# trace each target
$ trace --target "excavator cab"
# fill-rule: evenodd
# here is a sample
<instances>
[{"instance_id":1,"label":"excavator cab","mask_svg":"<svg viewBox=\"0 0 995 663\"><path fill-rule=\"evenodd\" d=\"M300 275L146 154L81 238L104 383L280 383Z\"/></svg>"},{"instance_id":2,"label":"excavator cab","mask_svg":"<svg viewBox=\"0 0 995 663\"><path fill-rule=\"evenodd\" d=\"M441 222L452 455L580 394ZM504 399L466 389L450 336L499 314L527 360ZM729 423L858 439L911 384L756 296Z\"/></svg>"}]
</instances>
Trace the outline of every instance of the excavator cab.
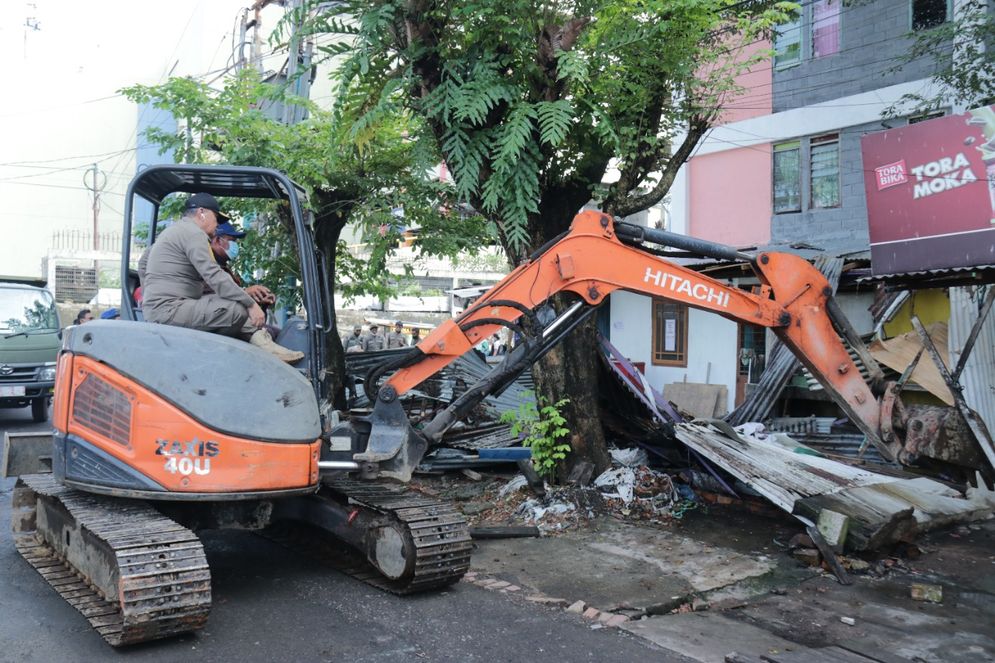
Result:
<instances>
[{"instance_id":1,"label":"excavator cab","mask_svg":"<svg viewBox=\"0 0 995 663\"><path fill-rule=\"evenodd\" d=\"M317 485L322 423L318 405L322 387L319 377L323 363L321 335L327 332L327 313L320 292L322 262L313 244L311 216L304 209L305 193L283 174L269 169L231 166L157 165L144 170L130 183L125 205L121 321L96 321L68 329L59 358L53 422L55 432L53 474L67 486L91 492L138 498L185 500L225 500L315 492ZM305 317L293 320L292 329L306 355L296 366L288 366L240 340L206 332L144 322L131 268L131 237L141 221L148 222L147 246L153 246L161 231L159 213L168 195L206 191L216 196L280 200L293 226L300 269Z\"/></svg>"}]
</instances>

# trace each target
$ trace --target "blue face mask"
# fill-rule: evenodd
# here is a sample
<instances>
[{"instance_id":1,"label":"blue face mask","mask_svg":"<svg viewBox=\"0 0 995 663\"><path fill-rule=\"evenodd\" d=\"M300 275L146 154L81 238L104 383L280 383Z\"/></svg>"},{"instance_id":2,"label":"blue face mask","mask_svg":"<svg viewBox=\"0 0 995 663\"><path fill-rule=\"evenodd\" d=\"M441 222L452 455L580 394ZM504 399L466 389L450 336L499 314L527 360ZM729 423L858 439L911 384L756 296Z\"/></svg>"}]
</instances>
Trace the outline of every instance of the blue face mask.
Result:
<instances>
[{"instance_id":1,"label":"blue face mask","mask_svg":"<svg viewBox=\"0 0 995 663\"><path fill-rule=\"evenodd\" d=\"M229 244L226 250L226 254L230 260L235 260L239 254L240 249L238 243L233 240L229 240Z\"/></svg>"}]
</instances>

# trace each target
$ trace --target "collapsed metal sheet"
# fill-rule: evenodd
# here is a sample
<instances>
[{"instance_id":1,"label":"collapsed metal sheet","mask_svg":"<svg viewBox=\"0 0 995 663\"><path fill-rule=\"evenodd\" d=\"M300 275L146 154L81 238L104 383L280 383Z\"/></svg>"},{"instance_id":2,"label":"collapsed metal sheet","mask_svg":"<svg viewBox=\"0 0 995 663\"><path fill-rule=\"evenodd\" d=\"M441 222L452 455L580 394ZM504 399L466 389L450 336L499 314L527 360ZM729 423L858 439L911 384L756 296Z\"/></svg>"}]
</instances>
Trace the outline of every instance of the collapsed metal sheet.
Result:
<instances>
[{"instance_id":1,"label":"collapsed metal sheet","mask_svg":"<svg viewBox=\"0 0 995 663\"><path fill-rule=\"evenodd\" d=\"M968 489L966 497L943 484L924 477L911 479L880 474L829 459L793 451L792 446L741 434L734 439L708 425L682 423L675 425L675 434L679 440L748 485L782 510L811 523L823 508L840 513L851 519L853 539L847 543L854 549L867 549L890 543L939 525L988 517L995 506L995 493L986 489L979 476L977 488Z\"/></svg>"},{"instance_id":2,"label":"collapsed metal sheet","mask_svg":"<svg viewBox=\"0 0 995 663\"><path fill-rule=\"evenodd\" d=\"M504 412L517 410L520 404L533 399L534 387L531 371L525 371L500 394L488 396L477 409L473 420L464 420L443 436L444 445L465 449L496 448L517 445L520 441L511 435L510 425L498 422ZM462 356L402 397L402 405L410 411L417 410L421 417L430 418L434 408L443 408L488 374L495 366L472 350ZM371 368L408 351L408 347L374 352L361 352L345 354L347 374L356 382L357 395L352 407L361 408L372 406L362 390L362 383Z\"/></svg>"}]
</instances>

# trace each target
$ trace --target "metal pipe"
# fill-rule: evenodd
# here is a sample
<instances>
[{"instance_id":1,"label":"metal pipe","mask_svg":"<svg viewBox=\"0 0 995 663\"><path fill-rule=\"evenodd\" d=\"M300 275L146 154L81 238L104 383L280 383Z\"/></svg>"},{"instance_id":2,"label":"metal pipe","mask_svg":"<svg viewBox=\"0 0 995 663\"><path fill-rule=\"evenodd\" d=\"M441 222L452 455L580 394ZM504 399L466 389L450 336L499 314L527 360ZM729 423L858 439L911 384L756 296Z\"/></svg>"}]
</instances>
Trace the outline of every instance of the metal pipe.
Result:
<instances>
[{"instance_id":1,"label":"metal pipe","mask_svg":"<svg viewBox=\"0 0 995 663\"><path fill-rule=\"evenodd\" d=\"M620 222L615 225L616 231L620 236L631 238L638 241L648 241L659 245L673 247L692 252L698 255L711 257L725 260L753 262L753 257L730 246L666 231Z\"/></svg>"},{"instance_id":2,"label":"metal pipe","mask_svg":"<svg viewBox=\"0 0 995 663\"><path fill-rule=\"evenodd\" d=\"M354 461L318 461L318 468L321 470L359 470L359 463Z\"/></svg>"},{"instance_id":3,"label":"metal pipe","mask_svg":"<svg viewBox=\"0 0 995 663\"><path fill-rule=\"evenodd\" d=\"M582 301L577 301L563 313L554 320L549 326L544 329L542 334L544 338L548 338L578 310L582 306L586 303Z\"/></svg>"}]
</instances>

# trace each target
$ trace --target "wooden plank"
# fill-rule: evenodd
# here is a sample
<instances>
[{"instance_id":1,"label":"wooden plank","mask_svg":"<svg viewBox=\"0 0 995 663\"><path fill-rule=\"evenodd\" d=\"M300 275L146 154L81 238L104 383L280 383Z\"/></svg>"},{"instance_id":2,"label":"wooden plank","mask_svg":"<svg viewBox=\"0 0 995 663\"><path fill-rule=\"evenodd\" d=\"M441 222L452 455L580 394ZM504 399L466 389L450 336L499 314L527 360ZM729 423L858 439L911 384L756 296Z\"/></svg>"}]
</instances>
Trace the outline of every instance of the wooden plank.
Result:
<instances>
[{"instance_id":1,"label":"wooden plank","mask_svg":"<svg viewBox=\"0 0 995 663\"><path fill-rule=\"evenodd\" d=\"M806 531L821 553L824 560L842 585L851 585L853 582L836 556L832 548L821 534L817 527L813 526L807 526Z\"/></svg>"},{"instance_id":2,"label":"wooden plank","mask_svg":"<svg viewBox=\"0 0 995 663\"><path fill-rule=\"evenodd\" d=\"M835 646L821 648L803 648L776 654L762 654L760 659L768 663L876 663L874 660Z\"/></svg>"},{"instance_id":3,"label":"wooden plank","mask_svg":"<svg viewBox=\"0 0 995 663\"><path fill-rule=\"evenodd\" d=\"M688 412L697 418L713 418L725 415L728 391L726 385L678 382L664 385L663 394L665 400L672 402L682 411Z\"/></svg>"},{"instance_id":4,"label":"wooden plank","mask_svg":"<svg viewBox=\"0 0 995 663\"><path fill-rule=\"evenodd\" d=\"M539 528L530 526L518 527L495 525L497 526L470 527L470 538L475 539L526 539L540 536Z\"/></svg>"},{"instance_id":5,"label":"wooden plank","mask_svg":"<svg viewBox=\"0 0 995 663\"><path fill-rule=\"evenodd\" d=\"M724 657L725 663L764 663L763 659L756 656L735 652L731 652Z\"/></svg>"},{"instance_id":6,"label":"wooden plank","mask_svg":"<svg viewBox=\"0 0 995 663\"><path fill-rule=\"evenodd\" d=\"M697 424L676 424L675 433L679 440L759 492L778 507L789 513L793 513L796 500L808 497L835 493L848 488L890 481L894 479L828 459L794 452L772 442L745 438L735 441L711 427Z\"/></svg>"},{"instance_id":7,"label":"wooden plank","mask_svg":"<svg viewBox=\"0 0 995 663\"><path fill-rule=\"evenodd\" d=\"M909 663L909 659L904 658L865 643L849 642L835 645L835 648L864 657L862 660L872 661L875 663Z\"/></svg>"},{"instance_id":8,"label":"wooden plank","mask_svg":"<svg viewBox=\"0 0 995 663\"><path fill-rule=\"evenodd\" d=\"M828 459L795 452L774 442L741 435L732 439L711 426L682 423L674 426L676 437L685 445L750 486L783 511L815 522L823 508L847 515L851 521L846 547L857 550L868 550L914 536L921 531L951 522L967 522L991 511L995 502L995 493L978 488L965 499L949 487L927 478L902 479L872 472Z\"/></svg>"},{"instance_id":9,"label":"wooden plank","mask_svg":"<svg viewBox=\"0 0 995 663\"><path fill-rule=\"evenodd\" d=\"M915 535L919 528L914 516L914 509L911 505L878 493L873 486L844 491L840 494L812 496L796 502L795 513L810 520L817 518L820 510L827 509L846 514L851 520L845 545L850 550L871 550Z\"/></svg>"},{"instance_id":10,"label":"wooden plank","mask_svg":"<svg viewBox=\"0 0 995 663\"><path fill-rule=\"evenodd\" d=\"M913 331L884 341L876 341L870 345L870 353L878 361L901 374L915 361L917 354L922 352L924 346L917 333ZM931 362L919 362L912 373L910 379L948 405L954 405L954 397L936 365ZM947 360L946 354L948 330L946 323L938 322L929 327L928 333L941 350L941 357Z\"/></svg>"}]
</instances>

